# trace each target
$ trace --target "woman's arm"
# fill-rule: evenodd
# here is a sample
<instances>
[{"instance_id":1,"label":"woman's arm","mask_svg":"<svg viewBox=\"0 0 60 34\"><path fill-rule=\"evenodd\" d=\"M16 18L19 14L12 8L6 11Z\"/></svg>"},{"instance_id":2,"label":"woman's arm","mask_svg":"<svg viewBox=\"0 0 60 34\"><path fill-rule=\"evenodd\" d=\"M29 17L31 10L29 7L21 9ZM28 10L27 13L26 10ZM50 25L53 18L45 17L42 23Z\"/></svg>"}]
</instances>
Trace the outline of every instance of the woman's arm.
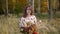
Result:
<instances>
[{"instance_id":1,"label":"woman's arm","mask_svg":"<svg viewBox=\"0 0 60 34\"><path fill-rule=\"evenodd\" d=\"M21 27L27 27L27 24L25 23L25 19L22 17L19 22L20 22L19 25Z\"/></svg>"},{"instance_id":2,"label":"woman's arm","mask_svg":"<svg viewBox=\"0 0 60 34\"><path fill-rule=\"evenodd\" d=\"M37 26L37 19L35 15L34 18L34 22Z\"/></svg>"},{"instance_id":3,"label":"woman's arm","mask_svg":"<svg viewBox=\"0 0 60 34\"><path fill-rule=\"evenodd\" d=\"M24 27L24 18L22 17L19 21L19 27Z\"/></svg>"}]
</instances>

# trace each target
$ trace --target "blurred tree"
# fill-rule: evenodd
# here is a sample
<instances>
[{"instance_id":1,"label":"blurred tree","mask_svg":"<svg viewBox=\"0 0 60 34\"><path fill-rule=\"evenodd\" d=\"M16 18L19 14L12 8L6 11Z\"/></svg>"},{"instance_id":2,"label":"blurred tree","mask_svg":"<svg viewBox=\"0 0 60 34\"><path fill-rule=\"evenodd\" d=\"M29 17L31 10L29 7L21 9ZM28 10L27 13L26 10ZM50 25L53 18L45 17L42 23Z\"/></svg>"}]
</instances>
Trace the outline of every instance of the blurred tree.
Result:
<instances>
[{"instance_id":1,"label":"blurred tree","mask_svg":"<svg viewBox=\"0 0 60 34\"><path fill-rule=\"evenodd\" d=\"M40 1L41 9L42 14L43 13L47 12L48 8L48 1L46 0L40 0L41 2Z\"/></svg>"},{"instance_id":2,"label":"blurred tree","mask_svg":"<svg viewBox=\"0 0 60 34\"><path fill-rule=\"evenodd\" d=\"M27 3L31 3L32 0L27 0Z\"/></svg>"},{"instance_id":3,"label":"blurred tree","mask_svg":"<svg viewBox=\"0 0 60 34\"><path fill-rule=\"evenodd\" d=\"M37 0L38 7L37 12L38 10L38 15L42 14L41 13L40 8L40 0Z\"/></svg>"},{"instance_id":4,"label":"blurred tree","mask_svg":"<svg viewBox=\"0 0 60 34\"><path fill-rule=\"evenodd\" d=\"M15 4L16 4L16 0L12 0L12 14L14 14Z\"/></svg>"},{"instance_id":5,"label":"blurred tree","mask_svg":"<svg viewBox=\"0 0 60 34\"><path fill-rule=\"evenodd\" d=\"M51 7L53 12L51 13L53 13L53 17L55 17L57 10L59 6L58 0L51 0Z\"/></svg>"},{"instance_id":6,"label":"blurred tree","mask_svg":"<svg viewBox=\"0 0 60 34\"><path fill-rule=\"evenodd\" d=\"M8 14L8 0L6 0L6 7L5 16L9 15Z\"/></svg>"},{"instance_id":7,"label":"blurred tree","mask_svg":"<svg viewBox=\"0 0 60 34\"><path fill-rule=\"evenodd\" d=\"M0 0L0 15L2 12L2 0Z\"/></svg>"},{"instance_id":8,"label":"blurred tree","mask_svg":"<svg viewBox=\"0 0 60 34\"><path fill-rule=\"evenodd\" d=\"M58 0L59 2L59 11L60 9L60 0Z\"/></svg>"},{"instance_id":9,"label":"blurred tree","mask_svg":"<svg viewBox=\"0 0 60 34\"><path fill-rule=\"evenodd\" d=\"M2 9L5 15L7 15L9 11L9 13L11 12L11 13L14 13L16 9L16 8L18 8L16 12L18 12L19 13L22 12L24 10L26 4L28 2L26 0L2 0ZM22 10L20 11L20 10ZM18 5L18 6L17 5ZM17 6L17 7L16 6Z\"/></svg>"},{"instance_id":10,"label":"blurred tree","mask_svg":"<svg viewBox=\"0 0 60 34\"><path fill-rule=\"evenodd\" d=\"M32 4L33 10L34 12L34 0L32 0Z\"/></svg>"},{"instance_id":11,"label":"blurred tree","mask_svg":"<svg viewBox=\"0 0 60 34\"><path fill-rule=\"evenodd\" d=\"M52 8L52 0L48 0L49 4L49 12L48 10L50 21L53 17L53 13Z\"/></svg>"},{"instance_id":12,"label":"blurred tree","mask_svg":"<svg viewBox=\"0 0 60 34\"><path fill-rule=\"evenodd\" d=\"M2 0L2 8L3 12L6 14L8 14L8 11L10 13L11 11L12 14L17 13L17 14L23 11L24 11L25 7L27 3L31 3L33 7L33 10L36 9L34 10L38 9L37 13L38 11L39 15L41 11L43 13L47 12L47 11L49 7L48 6L48 2L49 4L48 0L7 0L9 1L5 0ZM50 4L51 4L51 8L57 8L58 4L57 0L52 0ZM57 4L57 5L56 6L56 4ZM5 13L5 12L6 12L7 13ZM1 1L1 0L0 0L0 1Z\"/></svg>"},{"instance_id":13,"label":"blurred tree","mask_svg":"<svg viewBox=\"0 0 60 34\"><path fill-rule=\"evenodd\" d=\"M16 3L15 8L15 14L18 14L23 12L26 6L27 2L26 0L16 0L16 1L15 5Z\"/></svg>"},{"instance_id":14,"label":"blurred tree","mask_svg":"<svg viewBox=\"0 0 60 34\"><path fill-rule=\"evenodd\" d=\"M6 14L6 0L2 0L2 13L3 11L5 16Z\"/></svg>"}]
</instances>

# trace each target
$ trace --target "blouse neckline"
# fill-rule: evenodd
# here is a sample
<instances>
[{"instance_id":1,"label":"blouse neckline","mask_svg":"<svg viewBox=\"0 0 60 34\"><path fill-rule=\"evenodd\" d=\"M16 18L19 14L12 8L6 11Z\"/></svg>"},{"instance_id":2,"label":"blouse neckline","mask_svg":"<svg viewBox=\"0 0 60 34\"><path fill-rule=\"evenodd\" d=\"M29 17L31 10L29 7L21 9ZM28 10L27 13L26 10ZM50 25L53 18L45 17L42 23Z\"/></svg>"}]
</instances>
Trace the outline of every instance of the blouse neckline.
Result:
<instances>
[{"instance_id":1,"label":"blouse neckline","mask_svg":"<svg viewBox=\"0 0 60 34\"><path fill-rule=\"evenodd\" d=\"M34 17L34 15L30 15L32 16L26 17L24 18L23 16L24 19Z\"/></svg>"}]
</instances>

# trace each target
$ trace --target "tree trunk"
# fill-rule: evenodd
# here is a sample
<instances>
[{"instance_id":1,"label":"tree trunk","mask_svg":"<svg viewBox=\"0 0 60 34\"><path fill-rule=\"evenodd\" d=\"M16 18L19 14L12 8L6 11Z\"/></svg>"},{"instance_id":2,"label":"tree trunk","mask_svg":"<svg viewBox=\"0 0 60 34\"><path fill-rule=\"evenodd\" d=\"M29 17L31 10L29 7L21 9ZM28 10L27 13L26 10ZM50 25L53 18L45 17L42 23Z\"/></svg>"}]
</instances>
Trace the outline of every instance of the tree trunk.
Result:
<instances>
[{"instance_id":1,"label":"tree trunk","mask_svg":"<svg viewBox=\"0 0 60 34\"><path fill-rule=\"evenodd\" d=\"M51 2L53 0L48 0L49 4L48 6L49 8L48 9L50 10L48 10L50 21L53 17L52 5Z\"/></svg>"},{"instance_id":2,"label":"tree trunk","mask_svg":"<svg viewBox=\"0 0 60 34\"><path fill-rule=\"evenodd\" d=\"M6 7L5 16L9 15L8 14L8 0L6 0Z\"/></svg>"},{"instance_id":3,"label":"tree trunk","mask_svg":"<svg viewBox=\"0 0 60 34\"><path fill-rule=\"evenodd\" d=\"M40 0L37 0L38 7L37 8L38 15L40 16L41 12L40 11Z\"/></svg>"},{"instance_id":4,"label":"tree trunk","mask_svg":"<svg viewBox=\"0 0 60 34\"><path fill-rule=\"evenodd\" d=\"M12 0L12 15L14 15L15 4L14 0Z\"/></svg>"},{"instance_id":5,"label":"tree trunk","mask_svg":"<svg viewBox=\"0 0 60 34\"><path fill-rule=\"evenodd\" d=\"M32 0L32 4L33 10L34 12L34 0Z\"/></svg>"},{"instance_id":6,"label":"tree trunk","mask_svg":"<svg viewBox=\"0 0 60 34\"><path fill-rule=\"evenodd\" d=\"M27 0L27 3L31 3L31 0Z\"/></svg>"},{"instance_id":7,"label":"tree trunk","mask_svg":"<svg viewBox=\"0 0 60 34\"><path fill-rule=\"evenodd\" d=\"M2 0L0 0L0 8L2 8Z\"/></svg>"},{"instance_id":8,"label":"tree trunk","mask_svg":"<svg viewBox=\"0 0 60 34\"><path fill-rule=\"evenodd\" d=\"M60 10L60 0L58 0L59 2L59 12Z\"/></svg>"},{"instance_id":9,"label":"tree trunk","mask_svg":"<svg viewBox=\"0 0 60 34\"><path fill-rule=\"evenodd\" d=\"M2 0L0 0L0 15L2 12Z\"/></svg>"}]
</instances>

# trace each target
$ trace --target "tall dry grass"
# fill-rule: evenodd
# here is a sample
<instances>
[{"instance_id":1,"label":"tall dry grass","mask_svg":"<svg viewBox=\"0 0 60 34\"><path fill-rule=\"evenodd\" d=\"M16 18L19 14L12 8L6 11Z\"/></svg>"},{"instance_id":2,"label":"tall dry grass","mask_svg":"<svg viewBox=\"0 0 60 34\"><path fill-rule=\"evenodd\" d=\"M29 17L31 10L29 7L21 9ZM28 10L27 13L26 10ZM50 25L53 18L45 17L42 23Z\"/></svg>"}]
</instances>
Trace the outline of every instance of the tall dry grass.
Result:
<instances>
[{"instance_id":1,"label":"tall dry grass","mask_svg":"<svg viewBox=\"0 0 60 34\"><path fill-rule=\"evenodd\" d=\"M19 30L19 19L21 19L16 16L10 16L6 17L4 16L0 16L0 34L21 34ZM41 18L42 22L38 23L38 25L39 31L38 29L39 34L60 34L60 19L53 19L52 22L49 22L48 19L42 19Z\"/></svg>"}]
</instances>

